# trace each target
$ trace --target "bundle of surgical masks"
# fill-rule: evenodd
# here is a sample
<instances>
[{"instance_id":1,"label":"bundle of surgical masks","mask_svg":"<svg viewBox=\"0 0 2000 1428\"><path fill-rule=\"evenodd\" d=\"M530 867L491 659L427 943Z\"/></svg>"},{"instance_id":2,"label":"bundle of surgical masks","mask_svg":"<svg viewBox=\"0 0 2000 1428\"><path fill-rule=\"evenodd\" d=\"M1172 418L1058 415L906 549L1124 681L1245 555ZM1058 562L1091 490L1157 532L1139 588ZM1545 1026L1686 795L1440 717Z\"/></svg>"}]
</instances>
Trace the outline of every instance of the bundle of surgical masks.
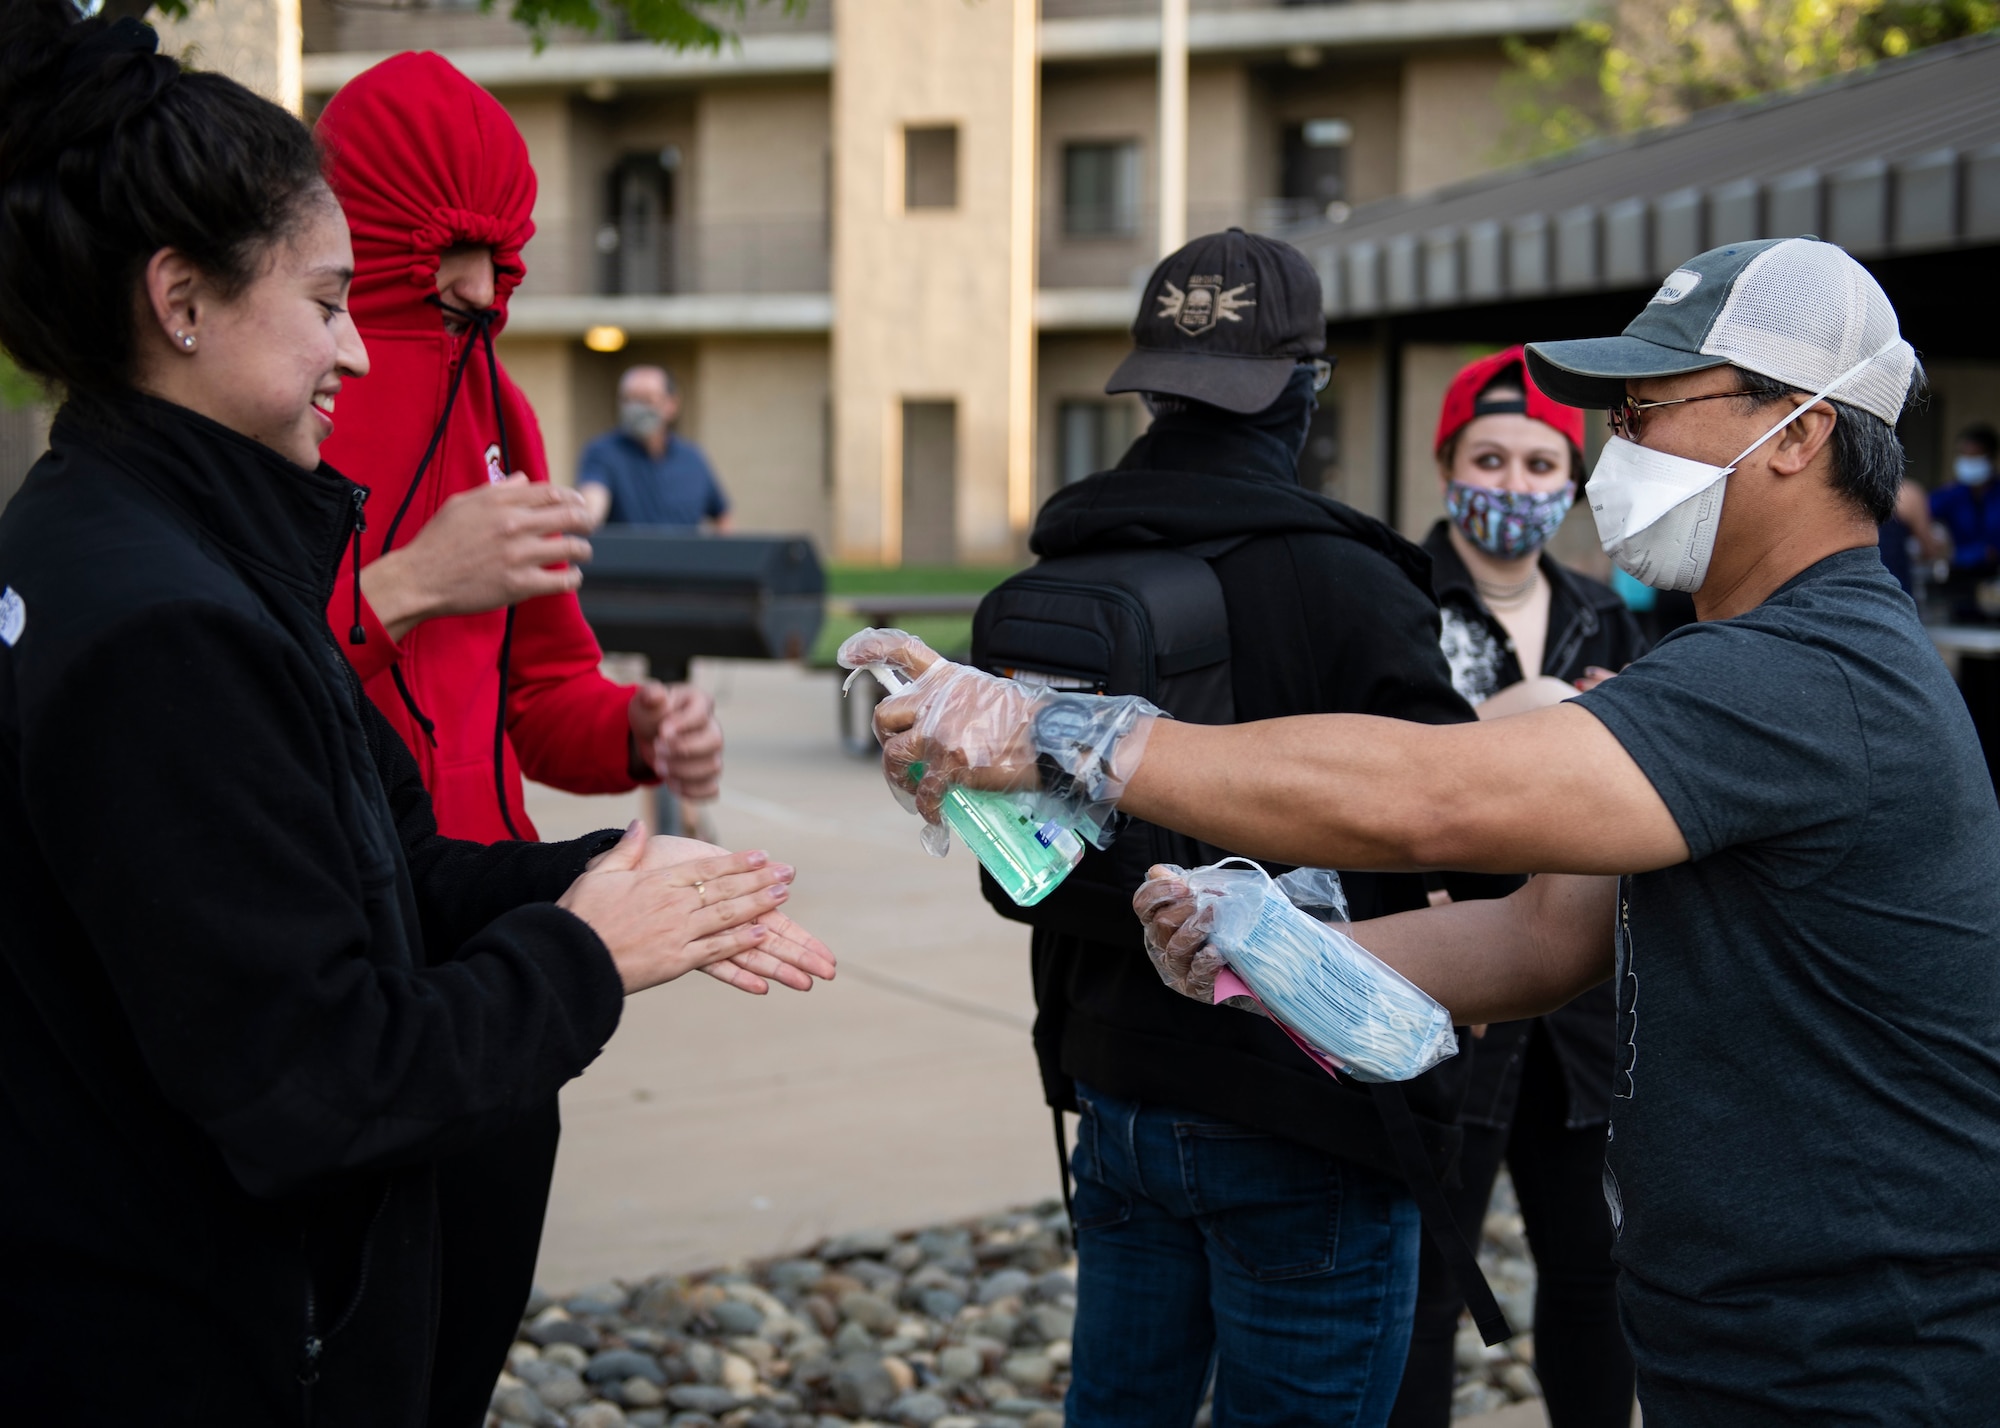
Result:
<instances>
[{"instance_id":1,"label":"bundle of surgical masks","mask_svg":"<svg viewBox=\"0 0 2000 1428\"><path fill-rule=\"evenodd\" d=\"M1348 914L1337 874L1323 869L1301 869L1276 880L1249 860L1233 858L1186 874L1183 882L1195 894L1196 911L1211 910L1208 945L1250 989L1272 1017L1343 1072L1361 1081L1402 1081L1414 1078L1457 1052L1450 1014L1443 1006L1343 933L1312 915L1309 909L1341 922Z\"/></svg>"}]
</instances>

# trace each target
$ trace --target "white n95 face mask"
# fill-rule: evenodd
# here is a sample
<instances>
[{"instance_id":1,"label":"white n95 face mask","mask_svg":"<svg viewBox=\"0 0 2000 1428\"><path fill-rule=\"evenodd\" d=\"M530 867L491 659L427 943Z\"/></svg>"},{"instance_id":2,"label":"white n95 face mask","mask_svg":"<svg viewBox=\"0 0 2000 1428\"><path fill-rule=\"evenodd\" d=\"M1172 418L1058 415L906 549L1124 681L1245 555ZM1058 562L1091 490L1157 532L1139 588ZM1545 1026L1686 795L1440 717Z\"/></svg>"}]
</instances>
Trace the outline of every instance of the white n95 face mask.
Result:
<instances>
[{"instance_id":1,"label":"white n95 face mask","mask_svg":"<svg viewBox=\"0 0 2000 1428\"><path fill-rule=\"evenodd\" d=\"M1585 490L1605 553L1627 574L1652 588L1686 592L1698 590L1707 576L1729 475L1747 457L1809 409L1900 344L1899 336L1843 373L1769 429L1726 466L1714 466L1613 436L1600 454Z\"/></svg>"},{"instance_id":2,"label":"white n95 face mask","mask_svg":"<svg viewBox=\"0 0 2000 1428\"><path fill-rule=\"evenodd\" d=\"M1644 585L1663 590L1694 591L1706 580L1728 476L1733 467L1717 467L1646 447L1614 435L1602 451L1585 489L1604 551L1620 569Z\"/></svg>"}]
</instances>

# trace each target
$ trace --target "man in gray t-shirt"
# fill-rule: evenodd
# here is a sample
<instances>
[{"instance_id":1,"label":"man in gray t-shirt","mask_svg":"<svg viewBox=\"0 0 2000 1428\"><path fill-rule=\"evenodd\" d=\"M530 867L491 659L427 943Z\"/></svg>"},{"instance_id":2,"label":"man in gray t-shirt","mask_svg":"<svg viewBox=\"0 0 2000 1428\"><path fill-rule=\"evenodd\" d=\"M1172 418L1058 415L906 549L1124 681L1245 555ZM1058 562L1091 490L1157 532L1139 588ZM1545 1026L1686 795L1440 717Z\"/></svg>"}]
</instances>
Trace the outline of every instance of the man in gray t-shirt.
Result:
<instances>
[{"instance_id":1,"label":"man in gray t-shirt","mask_svg":"<svg viewBox=\"0 0 2000 1428\"><path fill-rule=\"evenodd\" d=\"M1578 700L1612 732L1658 792L1688 844L1688 861L1620 880L1616 940L1619 1047L1605 1185L1617 1225L1623 1319L1640 1366L1707 1404L1780 1405L1795 1422L1908 1421L1924 1400L1876 1399L1889 1352L1916 1337L1996 1346L2000 1277L2000 814L1964 704L1900 589L1871 547L1826 556L1744 615L1682 627L1648 657ZM1893 1371L1933 1385L1916 1357ZM1733 1406L1716 1421L1756 1421Z\"/></svg>"},{"instance_id":2,"label":"man in gray t-shirt","mask_svg":"<svg viewBox=\"0 0 2000 1428\"><path fill-rule=\"evenodd\" d=\"M926 677L878 710L888 777L899 784L919 761L918 810L934 820L947 781L1093 800L1218 845L1304 865L1542 873L1508 900L1448 905L1351 926L1354 938L1443 1002L1460 1025L1541 1014L1616 973L1620 1047L1605 1188L1619 1229L1621 1308L1648 1426L1991 1422L2000 1328L2000 814L1963 701L1875 549L1903 473L1893 427L1916 380L1915 358L1874 278L1833 245L1792 238L1712 249L1675 272L1621 337L1528 346L1535 382L1559 402L1611 410L1615 432L1586 489L1606 552L1636 579L1692 593L1700 618L1598 689L1553 709L1445 729L1343 715L1210 728L1163 721L1130 700L1039 692L948 665L893 637L877 652ZM1160 869L1135 900L1165 973L1184 982L1207 925L1180 880Z\"/></svg>"}]
</instances>

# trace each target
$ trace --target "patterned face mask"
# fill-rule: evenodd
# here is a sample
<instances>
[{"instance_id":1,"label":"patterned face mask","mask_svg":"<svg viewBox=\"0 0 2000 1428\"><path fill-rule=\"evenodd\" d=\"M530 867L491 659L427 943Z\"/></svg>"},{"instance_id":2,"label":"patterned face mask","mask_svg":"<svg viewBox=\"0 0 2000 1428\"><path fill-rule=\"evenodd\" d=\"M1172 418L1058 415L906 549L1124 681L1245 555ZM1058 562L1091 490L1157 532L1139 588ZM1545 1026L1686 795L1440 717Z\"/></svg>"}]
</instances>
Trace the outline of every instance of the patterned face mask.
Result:
<instances>
[{"instance_id":1,"label":"patterned face mask","mask_svg":"<svg viewBox=\"0 0 2000 1428\"><path fill-rule=\"evenodd\" d=\"M1500 559L1515 559L1537 552L1553 535L1574 503L1574 484L1567 484L1556 492L1517 492L1453 481L1447 485L1446 510L1456 528L1475 545Z\"/></svg>"}]
</instances>

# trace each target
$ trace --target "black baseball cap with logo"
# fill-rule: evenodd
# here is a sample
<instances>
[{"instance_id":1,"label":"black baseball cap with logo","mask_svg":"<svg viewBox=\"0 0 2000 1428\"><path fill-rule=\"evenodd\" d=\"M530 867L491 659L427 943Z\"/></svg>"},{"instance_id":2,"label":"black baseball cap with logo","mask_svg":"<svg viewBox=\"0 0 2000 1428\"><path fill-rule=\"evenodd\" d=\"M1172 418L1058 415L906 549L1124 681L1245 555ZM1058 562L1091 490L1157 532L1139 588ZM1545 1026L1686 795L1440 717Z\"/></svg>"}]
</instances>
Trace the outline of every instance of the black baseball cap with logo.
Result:
<instances>
[{"instance_id":1,"label":"black baseball cap with logo","mask_svg":"<svg viewBox=\"0 0 2000 1428\"><path fill-rule=\"evenodd\" d=\"M1244 414L1262 411L1278 398L1297 363L1317 358L1325 349L1325 322L1319 276L1298 250L1281 241L1233 229L1195 239L1160 262L1149 279L1132 330L1135 348L1113 373L1105 388L1107 393L1136 391L1178 396Z\"/></svg>"}]
</instances>

